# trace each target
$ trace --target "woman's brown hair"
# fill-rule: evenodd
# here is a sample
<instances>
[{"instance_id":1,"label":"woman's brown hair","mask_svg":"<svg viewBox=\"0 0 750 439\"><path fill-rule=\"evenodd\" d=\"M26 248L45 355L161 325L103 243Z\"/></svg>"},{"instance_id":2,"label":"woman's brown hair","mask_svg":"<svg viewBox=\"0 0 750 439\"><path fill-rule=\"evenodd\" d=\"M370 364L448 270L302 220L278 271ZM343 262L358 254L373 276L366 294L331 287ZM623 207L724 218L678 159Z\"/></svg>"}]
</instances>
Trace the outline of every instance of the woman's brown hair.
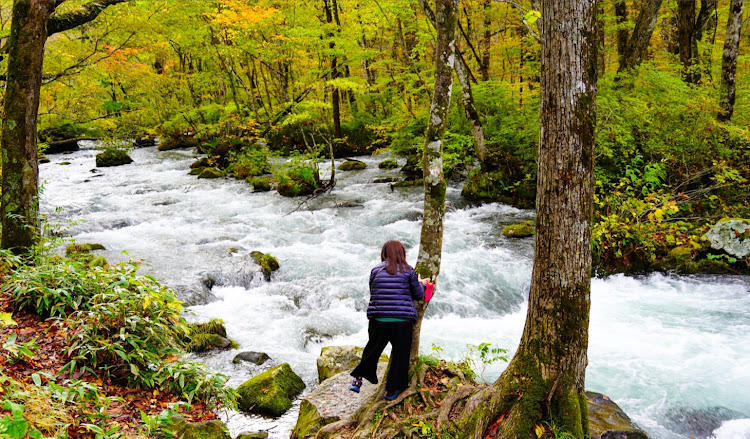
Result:
<instances>
[{"instance_id":1,"label":"woman's brown hair","mask_svg":"<svg viewBox=\"0 0 750 439\"><path fill-rule=\"evenodd\" d=\"M389 240L383 246L381 252L381 260L386 262L385 270L392 275L396 274L398 271L405 272L411 269L411 266L406 262L405 249L401 242L394 240Z\"/></svg>"}]
</instances>

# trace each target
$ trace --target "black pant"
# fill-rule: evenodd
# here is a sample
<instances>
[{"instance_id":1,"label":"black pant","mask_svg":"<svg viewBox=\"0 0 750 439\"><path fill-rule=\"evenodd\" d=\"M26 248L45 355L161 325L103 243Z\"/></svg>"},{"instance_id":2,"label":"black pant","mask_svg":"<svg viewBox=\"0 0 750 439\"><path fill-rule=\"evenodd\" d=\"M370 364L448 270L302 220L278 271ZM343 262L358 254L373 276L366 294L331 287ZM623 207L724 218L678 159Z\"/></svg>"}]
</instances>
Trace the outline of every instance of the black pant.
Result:
<instances>
[{"instance_id":1,"label":"black pant","mask_svg":"<svg viewBox=\"0 0 750 439\"><path fill-rule=\"evenodd\" d=\"M412 321L400 322L381 322L370 319L368 328L369 340L364 349L362 359L358 366L351 373L352 377L362 377L374 384L379 383L376 373L379 358L389 341L392 345L391 362L386 382L386 392L391 394L395 391L404 391L408 385L409 356L411 348L413 325Z\"/></svg>"}]
</instances>

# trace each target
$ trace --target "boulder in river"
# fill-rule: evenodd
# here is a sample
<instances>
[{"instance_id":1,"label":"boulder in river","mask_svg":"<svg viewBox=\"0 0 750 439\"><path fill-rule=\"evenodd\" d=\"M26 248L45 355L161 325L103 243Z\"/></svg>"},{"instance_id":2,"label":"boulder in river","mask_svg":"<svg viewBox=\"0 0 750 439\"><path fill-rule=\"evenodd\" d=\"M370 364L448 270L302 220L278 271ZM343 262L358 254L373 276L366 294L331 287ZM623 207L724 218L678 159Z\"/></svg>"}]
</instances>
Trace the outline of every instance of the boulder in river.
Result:
<instances>
[{"instance_id":1,"label":"boulder in river","mask_svg":"<svg viewBox=\"0 0 750 439\"><path fill-rule=\"evenodd\" d=\"M317 360L318 377L319 383L343 371L350 371L354 369L360 361L363 353L363 347L348 345L343 346L327 346L322 348L320 355ZM388 363L388 355L382 354L379 361Z\"/></svg>"},{"instance_id":2,"label":"boulder in river","mask_svg":"<svg viewBox=\"0 0 750 439\"><path fill-rule=\"evenodd\" d=\"M253 261L261 267L262 272L265 277L267 281L270 281L270 276L272 272L279 269L279 263L277 258L269 254L265 254L259 251L252 251L250 255Z\"/></svg>"},{"instance_id":3,"label":"boulder in river","mask_svg":"<svg viewBox=\"0 0 750 439\"><path fill-rule=\"evenodd\" d=\"M722 219L715 224L704 236L710 240L712 249L725 251L729 255L739 258L743 258L750 255L750 220L744 219Z\"/></svg>"},{"instance_id":4,"label":"boulder in river","mask_svg":"<svg viewBox=\"0 0 750 439\"><path fill-rule=\"evenodd\" d=\"M514 224L506 226L502 229L502 234L507 237L518 238L523 238L533 236L535 232L533 221L529 220L519 224Z\"/></svg>"},{"instance_id":5,"label":"boulder in river","mask_svg":"<svg viewBox=\"0 0 750 439\"><path fill-rule=\"evenodd\" d=\"M339 170L346 171L361 170L366 169L367 165L363 162L358 160L345 160L338 168Z\"/></svg>"},{"instance_id":6,"label":"boulder in river","mask_svg":"<svg viewBox=\"0 0 750 439\"><path fill-rule=\"evenodd\" d=\"M269 437L269 436L268 432L260 431L262 432L246 432L240 433L237 437L237 439L265 439Z\"/></svg>"},{"instance_id":7,"label":"boulder in river","mask_svg":"<svg viewBox=\"0 0 750 439\"><path fill-rule=\"evenodd\" d=\"M234 364L238 364L241 362L247 362L252 363L256 365L261 365L270 359L267 353L261 352L256 352L248 351L246 352L241 352L235 356L232 362Z\"/></svg>"},{"instance_id":8,"label":"boulder in river","mask_svg":"<svg viewBox=\"0 0 750 439\"><path fill-rule=\"evenodd\" d=\"M265 192L270 191L271 187L271 182L269 178L265 177L248 177L247 182L253 186L254 192Z\"/></svg>"},{"instance_id":9,"label":"boulder in river","mask_svg":"<svg viewBox=\"0 0 750 439\"><path fill-rule=\"evenodd\" d=\"M66 246L66 256L69 256L74 253L88 253L92 251L99 250L106 250L102 244L94 243L73 243Z\"/></svg>"},{"instance_id":10,"label":"boulder in river","mask_svg":"<svg viewBox=\"0 0 750 439\"><path fill-rule=\"evenodd\" d=\"M377 166L381 169L393 169L399 166L395 159L387 159L383 161L381 161Z\"/></svg>"},{"instance_id":11,"label":"boulder in river","mask_svg":"<svg viewBox=\"0 0 750 439\"><path fill-rule=\"evenodd\" d=\"M217 168L213 167L209 167L207 168L203 168L203 169L198 175L199 180L203 178L212 179L224 177L222 171Z\"/></svg>"},{"instance_id":12,"label":"boulder in river","mask_svg":"<svg viewBox=\"0 0 750 439\"><path fill-rule=\"evenodd\" d=\"M106 148L104 151L96 155L95 159L97 167L109 167L125 165L133 162L133 159L124 150L115 148Z\"/></svg>"},{"instance_id":13,"label":"boulder in river","mask_svg":"<svg viewBox=\"0 0 750 439\"><path fill-rule=\"evenodd\" d=\"M284 363L250 379L237 388L238 400L238 407L243 411L276 417L280 416L292 406L292 399L302 392L306 386L302 380L291 368L288 363Z\"/></svg>"},{"instance_id":14,"label":"boulder in river","mask_svg":"<svg viewBox=\"0 0 750 439\"><path fill-rule=\"evenodd\" d=\"M421 156L416 155L412 155L407 158L406 164L402 167L401 172L411 177L417 178L422 177L421 160Z\"/></svg>"},{"instance_id":15,"label":"boulder in river","mask_svg":"<svg viewBox=\"0 0 750 439\"><path fill-rule=\"evenodd\" d=\"M202 157L191 164L190 168L192 169L201 168L206 168L211 166L211 165L207 157Z\"/></svg>"},{"instance_id":16,"label":"boulder in river","mask_svg":"<svg viewBox=\"0 0 750 439\"><path fill-rule=\"evenodd\" d=\"M666 426L670 429L682 435L698 439L702 439L711 437L714 431L721 426L727 420L747 418L747 415L724 407L715 406L699 409L688 407L680 407L669 411L667 415Z\"/></svg>"},{"instance_id":17,"label":"boulder in river","mask_svg":"<svg viewBox=\"0 0 750 439\"><path fill-rule=\"evenodd\" d=\"M326 425L351 416L367 402L377 390L378 386L364 380L359 393L352 392L347 390L352 378L347 370L327 379L301 401L299 416L290 438L295 439L300 439L314 436L319 429ZM379 362L377 371L377 375L382 381L387 366L386 362Z\"/></svg>"},{"instance_id":18,"label":"boulder in river","mask_svg":"<svg viewBox=\"0 0 750 439\"><path fill-rule=\"evenodd\" d=\"M204 352L211 349L223 349L234 348L238 347L237 343L227 338L226 329L222 320L218 319L213 319L208 322L202 323L189 323L190 334L186 341L187 343L186 352Z\"/></svg>"},{"instance_id":19,"label":"boulder in river","mask_svg":"<svg viewBox=\"0 0 750 439\"><path fill-rule=\"evenodd\" d=\"M226 425L221 420L212 420L201 422L189 422L181 417L176 416L171 418L171 425L165 426L165 429L170 431L174 437L184 439L231 439L231 436Z\"/></svg>"},{"instance_id":20,"label":"boulder in river","mask_svg":"<svg viewBox=\"0 0 750 439\"><path fill-rule=\"evenodd\" d=\"M588 413L589 429L591 439L648 439L647 435L633 423L620 407L605 395L594 392L587 391L585 392L588 403L589 415Z\"/></svg>"}]
</instances>

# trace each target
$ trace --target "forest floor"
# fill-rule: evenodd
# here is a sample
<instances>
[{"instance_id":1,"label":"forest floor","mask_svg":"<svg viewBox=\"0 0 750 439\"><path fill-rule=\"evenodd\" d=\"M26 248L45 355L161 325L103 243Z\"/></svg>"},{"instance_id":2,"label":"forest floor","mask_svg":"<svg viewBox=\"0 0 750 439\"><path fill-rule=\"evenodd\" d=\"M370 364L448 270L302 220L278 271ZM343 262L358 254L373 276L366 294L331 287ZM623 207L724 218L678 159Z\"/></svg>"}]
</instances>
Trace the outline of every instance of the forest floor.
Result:
<instances>
[{"instance_id":1,"label":"forest floor","mask_svg":"<svg viewBox=\"0 0 750 439\"><path fill-rule=\"evenodd\" d=\"M98 386L99 400L108 400L112 402L104 406L91 402L74 406L71 413L71 405L58 400L37 401L38 407L31 407L31 397L27 402L24 416L31 425L45 424L43 418L49 416L59 408L62 412L68 412L70 421L67 426L67 433L70 438L95 438L95 432L84 424L92 419L100 419L100 427L110 429L117 426L123 436L145 436L142 413L154 418L173 403L186 402L183 398L159 391L130 388L110 381L104 381L89 372L81 373L77 371L71 376L64 366L71 360L66 354L67 334L74 332L66 321L61 319L44 320L36 315L14 309L8 295L0 294L0 313L11 313L15 325L0 327L0 339L4 339L12 333L18 334L15 344L32 342L34 356L13 359L8 350L0 347L0 385L0 401L13 399L7 381L3 383L3 375L21 384L28 396L33 394L35 374L43 376L46 383L50 376L58 386L78 380ZM203 403L184 404L179 411L186 421L197 422L216 418L216 414ZM11 415L11 410L6 410L0 403L0 420Z\"/></svg>"}]
</instances>

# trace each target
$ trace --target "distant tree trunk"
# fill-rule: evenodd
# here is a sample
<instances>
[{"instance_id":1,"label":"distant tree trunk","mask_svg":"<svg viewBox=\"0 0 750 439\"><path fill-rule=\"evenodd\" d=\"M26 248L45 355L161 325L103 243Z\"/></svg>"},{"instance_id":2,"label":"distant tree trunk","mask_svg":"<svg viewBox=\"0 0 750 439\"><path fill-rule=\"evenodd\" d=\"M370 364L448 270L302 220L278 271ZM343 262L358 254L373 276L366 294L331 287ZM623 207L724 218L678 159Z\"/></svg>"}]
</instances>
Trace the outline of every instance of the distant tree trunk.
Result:
<instances>
[{"instance_id":1,"label":"distant tree trunk","mask_svg":"<svg viewBox=\"0 0 750 439\"><path fill-rule=\"evenodd\" d=\"M702 39L703 31L707 35L706 42L703 52L702 59L704 75L710 78L712 77L712 66L713 62L712 55L713 50L712 50L716 40L716 33L718 25L718 0L711 0L704 3L707 7L706 13L707 17L706 23L698 39Z\"/></svg>"},{"instance_id":2,"label":"distant tree trunk","mask_svg":"<svg viewBox=\"0 0 750 439\"><path fill-rule=\"evenodd\" d=\"M628 41L627 48L620 62L618 72L620 72L634 68L641 64L647 52L652 34L655 26L662 0L649 0L642 3L641 9L636 20L635 27ZM620 37L618 35L618 42Z\"/></svg>"},{"instance_id":3,"label":"distant tree trunk","mask_svg":"<svg viewBox=\"0 0 750 439\"><path fill-rule=\"evenodd\" d=\"M457 24L457 12L459 0L436 0L436 28L437 32L434 89L426 132L423 156L424 188L424 214L422 223L419 254L415 269L424 278L429 277L435 279L440 270L444 224L446 185L442 166L443 140L451 98L455 57L455 39ZM410 356L410 365L417 365L422 318L427 307L427 302L416 303L418 318L414 326L412 346Z\"/></svg>"},{"instance_id":4,"label":"distant tree trunk","mask_svg":"<svg viewBox=\"0 0 750 439\"><path fill-rule=\"evenodd\" d=\"M594 138L596 90L596 38L594 34L595 0L543 0L541 8L541 92L535 252L526 322L519 347L507 368L495 383L470 397L463 408L454 428L465 438L482 438L488 424L503 415L496 438L534 438L534 427L545 422L559 426L576 439L588 437L588 406L584 391L587 356L591 269L591 224L593 197Z\"/></svg>"},{"instance_id":5,"label":"distant tree trunk","mask_svg":"<svg viewBox=\"0 0 750 439\"><path fill-rule=\"evenodd\" d=\"M460 51L456 50L456 59L454 64L454 68L458 77L461 90L461 102L470 126L473 138L475 151L480 162L484 164L486 157L486 148L483 127L477 110L474 102L468 70L463 57Z\"/></svg>"},{"instance_id":6,"label":"distant tree trunk","mask_svg":"<svg viewBox=\"0 0 750 439\"><path fill-rule=\"evenodd\" d=\"M480 67L480 72L482 81L489 81L490 59L490 55L492 22L490 14L491 4L491 0L483 0L483 27L482 50L482 57Z\"/></svg>"},{"instance_id":7,"label":"distant tree trunk","mask_svg":"<svg viewBox=\"0 0 750 439\"><path fill-rule=\"evenodd\" d=\"M340 95L338 87L333 86L331 89L331 97L334 132L334 138L341 138L342 136L340 113ZM324 6L327 24L328 22L330 24L334 22L333 11L338 8L336 0L324 0ZM330 55L330 67L331 71L330 75L331 79L336 79L339 77L338 68L338 60L336 55ZM331 33L327 36L332 39L329 43L329 48L333 49L336 42L332 41L333 33Z\"/></svg>"},{"instance_id":8,"label":"distant tree trunk","mask_svg":"<svg viewBox=\"0 0 750 439\"><path fill-rule=\"evenodd\" d=\"M700 72L695 66L699 63L697 49L693 43L698 40L695 35L696 12L694 0L678 0L678 36L680 61L683 66L683 79L689 83L698 83L700 80Z\"/></svg>"},{"instance_id":9,"label":"distant tree trunk","mask_svg":"<svg viewBox=\"0 0 750 439\"><path fill-rule=\"evenodd\" d=\"M628 10L626 0L616 0L614 6L615 20L617 25L616 38L616 46L619 65L623 65L628 43L629 36L629 32L625 25L628 23Z\"/></svg>"},{"instance_id":10,"label":"distant tree trunk","mask_svg":"<svg viewBox=\"0 0 750 439\"><path fill-rule=\"evenodd\" d=\"M730 6L725 40L722 59L721 94L720 110L717 118L721 121L728 122L732 118L735 100L737 59L739 51L744 0L732 0Z\"/></svg>"},{"instance_id":11,"label":"distant tree trunk","mask_svg":"<svg viewBox=\"0 0 750 439\"><path fill-rule=\"evenodd\" d=\"M11 249L18 254L27 254L39 238L38 209L38 168L36 128L43 66L44 46L48 37L55 33L67 30L95 19L104 8L126 0L100 0L84 4L77 9L63 14L53 15L55 9L61 2L57 0L16 0L13 4L11 28L7 45L8 51L8 67L1 137L2 147L2 201L0 205L0 220L2 224L2 236L0 246L4 249Z\"/></svg>"},{"instance_id":12,"label":"distant tree trunk","mask_svg":"<svg viewBox=\"0 0 750 439\"><path fill-rule=\"evenodd\" d=\"M599 2L596 7L596 34L598 47L596 64L597 70L597 77L600 78L604 75L606 67L605 50L605 39L604 4L603 2Z\"/></svg>"}]
</instances>

